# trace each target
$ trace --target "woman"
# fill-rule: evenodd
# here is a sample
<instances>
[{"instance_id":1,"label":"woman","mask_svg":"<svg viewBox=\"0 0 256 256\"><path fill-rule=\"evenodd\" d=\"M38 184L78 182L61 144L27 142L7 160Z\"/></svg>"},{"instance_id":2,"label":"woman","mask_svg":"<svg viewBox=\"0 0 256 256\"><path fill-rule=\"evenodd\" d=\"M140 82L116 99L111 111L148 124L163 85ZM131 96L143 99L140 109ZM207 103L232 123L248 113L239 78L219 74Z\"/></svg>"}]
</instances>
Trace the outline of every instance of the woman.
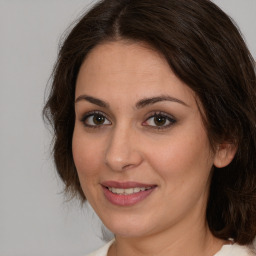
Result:
<instances>
[{"instance_id":1,"label":"woman","mask_svg":"<svg viewBox=\"0 0 256 256\"><path fill-rule=\"evenodd\" d=\"M63 43L53 75L52 90L44 111L54 128L54 158L58 172L66 185L67 192L80 196L82 201L87 199L103 222L115 235L115 239L92 255L124 256L129 255L156 255L239 256L254 255L252 244L256 231L256 85L254 61L238 31L226 14L208 0L159 0L106 0L100 2L81 18Z\"/></svg>"}]
</instances>

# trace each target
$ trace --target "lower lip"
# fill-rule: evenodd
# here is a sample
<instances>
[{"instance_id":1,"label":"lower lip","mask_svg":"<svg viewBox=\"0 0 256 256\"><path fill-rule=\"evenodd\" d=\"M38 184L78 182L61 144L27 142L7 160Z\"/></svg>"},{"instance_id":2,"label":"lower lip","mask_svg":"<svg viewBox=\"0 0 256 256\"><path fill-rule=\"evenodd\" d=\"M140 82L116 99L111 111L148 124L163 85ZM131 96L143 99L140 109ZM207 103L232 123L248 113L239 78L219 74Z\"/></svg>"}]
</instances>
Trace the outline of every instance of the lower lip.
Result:
<instances>
[{"instance_id":1,"label":"lower lip","mask_svg":"<svg viewBox=\"0 0 256 256\"><path fill-rule=\"evenodd\" d=\"M104 194L108 201L115 205L122 206L131 206L136 204L140 202L146 198L154 191L155 187L152 188L147 190L138 192L133 194L128 195L118 194L112 193L108 188L104 187L103 188Z\"/></svg>"}]
</instances>

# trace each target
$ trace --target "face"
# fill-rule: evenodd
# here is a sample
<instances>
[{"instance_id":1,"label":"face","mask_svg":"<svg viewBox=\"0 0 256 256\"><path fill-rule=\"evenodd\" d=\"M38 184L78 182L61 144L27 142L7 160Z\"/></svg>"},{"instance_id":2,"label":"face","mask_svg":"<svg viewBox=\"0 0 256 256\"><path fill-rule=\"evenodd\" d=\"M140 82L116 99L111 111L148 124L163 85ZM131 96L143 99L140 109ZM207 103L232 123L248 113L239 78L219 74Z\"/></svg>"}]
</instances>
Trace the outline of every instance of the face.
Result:
<instances>
[{"instance_id":1,"label":"face","mask_svg":"<svg viewBox=\"0 0 256 256\"><path fill-rule=\"evenodd\" d=\"M193 91L174 75L164 58L157 52L142 44L118 41L102 44L92 50L82 65L77 80L75 98L75 106L76 118L73 137L73 156L84 194L105 225L118 236L135 237L148 235L172 228L193 225L201 221L205 223L205 211L209 187L211 170L215 157L211 150L207 136Z\"/></svg>"}]
</instances>

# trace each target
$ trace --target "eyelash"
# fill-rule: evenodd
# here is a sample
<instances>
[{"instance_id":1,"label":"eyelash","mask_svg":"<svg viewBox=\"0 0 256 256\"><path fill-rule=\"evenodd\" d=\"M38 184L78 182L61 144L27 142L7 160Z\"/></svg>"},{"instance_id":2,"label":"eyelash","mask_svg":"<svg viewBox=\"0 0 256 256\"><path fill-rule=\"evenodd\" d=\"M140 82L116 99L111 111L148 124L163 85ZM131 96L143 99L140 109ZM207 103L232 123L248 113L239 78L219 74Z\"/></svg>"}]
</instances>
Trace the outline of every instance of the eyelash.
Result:
<instances>
[{"instance_id":1,"label":"eyelash","mask_svg":"<svg viewBox=\"0 0 256 256\"><path fill-rule=\"evenodd\" d=\"M167 129L169 128L177 122L175 118L172 116L168 114L161 112L154 112L153 114L149 114L151 115L141 124L144 126L149 126L151 128L159 130ZM156 126L158 125L152 126L154 125L145 125L146 122L152 118L156 118L157 117L164 118L165 120L165 124L167 120L169 123L168 125Z\"/></svg>"},{"instance_id":2,"label":"eyelash","mask_svg":"<svg viewBox=\"0 0 256 256\"><path fill-rule=\"evenodd\" d=\"M103 117L106 121L107 120L111 123L109 124L106 125L110 125L112 123L108 120L108 117L102 112L98 111L92 111L87 113L82 117L81 121L85 127L96 129L94 128L100 128L104 126L104 124L93 125L87 124L86 123L90 117L95 117L97 114L99 117Z\"/></svg>"},{"instance_id":3,"label":"eyelash","mask_svg":"<svg viewBox=\"0 0 256 256\"><path fill-rule=\"evenodd\" d=\"M150 128L160 130L166 129L176 123L176 121L174 117L165 113L161 112L154 112L154 113L149 115L149 117L141 124L144 126L148 126L148 128ZM101 128L106 125L110 125L112 124L111 121L109 121L108 117L103 112L97 111L93 111L89 112L82 117L81 121L85 127L96 129L94 128ZM85 123L87 122L90 117L96 117L98 114L98 117L103 117L105 123L106 119L109 123L107 124L98 124L93 125ZM165 119L165 123L161 126L153 125L148 125L144 123L148 122L151 118L155 118L158 117L163 118ZM168 121L170 123L167 125L164 124Z\"/></svg>"}]
</instances>

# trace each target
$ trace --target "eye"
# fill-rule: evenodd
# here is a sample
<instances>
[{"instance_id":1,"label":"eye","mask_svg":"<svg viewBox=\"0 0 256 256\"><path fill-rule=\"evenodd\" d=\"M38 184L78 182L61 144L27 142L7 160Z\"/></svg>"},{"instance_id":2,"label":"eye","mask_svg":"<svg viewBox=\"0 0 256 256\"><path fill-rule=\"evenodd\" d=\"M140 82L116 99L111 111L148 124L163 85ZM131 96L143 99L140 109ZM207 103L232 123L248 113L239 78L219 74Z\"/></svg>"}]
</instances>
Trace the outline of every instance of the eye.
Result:
<instances>
[{"instance_id":1,"label":"eye","mask_svg":"<svg viewBox=\"0 0 256 256\"><path fill-rule=\"evenodd\" d=\"M166 114L159 113L155 113L155 114L149 117L143 124L145 126L151 126L158 129L165 128L167 128L175 123L177 121L174 118Z\"/></svg>"},{"instance_id":2,"label":"eye","mask_svg":"<svg viewBox=\"0 0 256 256\"><path fill-rule=\"evenodd\" d=\"M95 113L89 113L84 116L81 121L82 121L84 125L88 127L92 127L94 128L99 127L105 125L110 125L111 123L106 117L103 113L93 112Z\"/></svg>"}]
</instances>

